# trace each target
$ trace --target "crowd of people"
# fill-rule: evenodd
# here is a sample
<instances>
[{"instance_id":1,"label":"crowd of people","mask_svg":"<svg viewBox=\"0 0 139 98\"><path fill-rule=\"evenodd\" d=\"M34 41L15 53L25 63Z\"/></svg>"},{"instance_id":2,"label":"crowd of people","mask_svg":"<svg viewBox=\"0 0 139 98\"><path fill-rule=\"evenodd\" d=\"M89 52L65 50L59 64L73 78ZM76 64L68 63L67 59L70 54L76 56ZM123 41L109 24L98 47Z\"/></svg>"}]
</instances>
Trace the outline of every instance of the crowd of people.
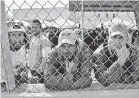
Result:
<instances>
[{"instance_id":1,"label":"crowd of people","mask_svg":"<svg viewBox=\"0 0 139 98\"><path fill-rule=\"evenodd\" d=\"M62 90L72 90L86 88L90 87L94 78L100 83L104 86L108 86L114 83L128 83L126 84L134 83L139 80L139 48L133 46L134 43L139 36L138 30L134 30L130 29L125 25L121 23L111 25L110 27L106 29L102 27L94 30L90 29L88 30L84 29L82 35L82 30L78 29L61 29L54 27L50 27L42 28L41 23L37 18L31 22L31 26L29 31L26 29L22 23L8 22L8 30L10 49L12 58L12 62L15 80L16 85L19 85L23 83L33 83L36 79L38 83L43 83L46 89L59 91ZM94 72L94 77L92 77L92 72ZM130 37L133 39L129 42ZM28 53L28 59L26 58ZM29 34L28 32L30 32L30 37Z\"/></svg>"}]
</instances>

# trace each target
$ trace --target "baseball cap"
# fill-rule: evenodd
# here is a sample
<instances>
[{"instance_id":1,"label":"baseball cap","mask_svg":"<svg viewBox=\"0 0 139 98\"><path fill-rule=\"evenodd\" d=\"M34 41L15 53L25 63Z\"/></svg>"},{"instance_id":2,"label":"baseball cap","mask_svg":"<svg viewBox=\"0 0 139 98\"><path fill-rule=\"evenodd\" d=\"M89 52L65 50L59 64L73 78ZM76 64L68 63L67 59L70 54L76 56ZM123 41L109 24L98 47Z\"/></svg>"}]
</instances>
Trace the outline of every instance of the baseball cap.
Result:
<instances>
[{"instance_id":1,"label":"baseball cap","mask_svg":"<svg viewBox=\"0 0 139 98\"><path fill-rule=\"evenodd\" d=\"M60 33L58 41L58 46L59 46L64 43L66 43L74 45L77 39L77 35L76 34L73 30L67 29L65 30L64 30Z\"/></svg>"},{"instance_id":2,"label":"baseball cap","mask_svg":"<svg viewBox=\"0 0 139 98\"><path fill-rule=\"evenodd\" d=\"M110 37L117 35L121 35L123 38L127 38L128 36L128 29L126 25L121 23L116 23L118 24L111 24L109 28L108 29L108 30Z\"/></svg>"}]
</instances>

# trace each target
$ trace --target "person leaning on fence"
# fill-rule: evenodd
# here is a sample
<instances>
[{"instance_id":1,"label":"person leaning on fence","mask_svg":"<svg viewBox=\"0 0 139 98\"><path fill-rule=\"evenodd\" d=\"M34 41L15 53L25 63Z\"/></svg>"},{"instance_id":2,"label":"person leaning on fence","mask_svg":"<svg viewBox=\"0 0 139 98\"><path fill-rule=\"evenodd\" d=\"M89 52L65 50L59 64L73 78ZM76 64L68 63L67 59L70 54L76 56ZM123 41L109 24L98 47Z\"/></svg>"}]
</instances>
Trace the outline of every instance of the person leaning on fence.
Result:
<instances>
[{"instance_id":1,"label":"person leaning on fence","mask_svg":"<svg viewBox=\"0 0 139 98\"><path fill-rule=\"evenodd\" d=\"M33 79L36 77L38 80L38 82L43 83L44 83L44 79L43 78L44 72L43 72L44 70L45 58L43 54L45 45L44 44L45 42L43 41L46 41L44 36L42 35L42 31L41 24L39 20L35 19L34 21L33 19L31 26L32 26L31 28L31 32L33 35L33 36L30 43L29 58L29 68L30 66L32 76L30 76L32 80Z\"/></svg>"},{"instance_id":2,"label":"person leaning on fence","mask_svg":"<svg viewBox=\"0 0 139 98\"><path fill-rule=\"evenodd\" d=\"M53 49L51 53L50 53L46 62L46 68L44 72L44 84L46 89L53 90L59 90L57 91L64 90L78 89L85 88L91 86L92 81L91 74L91 64L90 60L91 54L90 50L87 48L85 44L81 42L79 43L78 39L74 31L70 30L71 29L66 29L60 33L58 41L58 44L55 49Z\"/></svg>"},{"instance_id":3,"label":"person leaning on fence","mask_svg":"<svg viewBox=\"0 0 139 98\"><path fill-rule=\"evenodd\" d=\"M7 23L8 29L8 34L9 38L10 50L12 61L13 68L15 80L16 85L19 85L23 83L27 83L28 77L27 73L27 69L28 69L26 65L26 50L27 38L28 40L26 33L25 34L25 29L23 23L21 22L17 22L11 21L13 22L9 22Z\"/></svg>"},{"instance_id":4,"label":"person leaning on fence","mask_svg":"<svg viewBox=\"0 0 139 98\"><path fill-rule=\"evenodd\" d=\"M110 26L108 31L109 31L108 45L104 46L100 46L93 54L92 58L92 62L94 66L95 78L104 86L108 86L113 83L115 82L118 83L135 83L139 76L139 50L132 48L127 44L128 42L128 27L121 23L117 23L119 24L112 25Z\"/></svg>"}]
</instances>

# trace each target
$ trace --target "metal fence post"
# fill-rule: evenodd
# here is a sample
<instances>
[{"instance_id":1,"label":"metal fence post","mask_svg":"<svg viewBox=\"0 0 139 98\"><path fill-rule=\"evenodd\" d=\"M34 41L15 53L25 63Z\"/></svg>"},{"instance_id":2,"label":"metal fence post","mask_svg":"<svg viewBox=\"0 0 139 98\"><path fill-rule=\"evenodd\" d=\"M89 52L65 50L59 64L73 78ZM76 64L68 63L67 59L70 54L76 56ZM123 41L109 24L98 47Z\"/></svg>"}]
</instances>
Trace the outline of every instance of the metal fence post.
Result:
<instances>
[{"instance_id":1,"label":"metal fence post","mask_svg":"<svg viewBox=\"0 0 139 98\"><path fill-rule=\"evenodd\" d=\"M139 3L133 5L135 6L134 14L135 14L136 22L137 23L137 26L139 30ZM135 3L135 2L134 2Z\"/></svg>"},{"instance_id":2,"label":"metal fence post","mask_svg":"<svg viewBox=\"0 0 139 98\"><path fill-rule=\"evenodd\" d=\"M4 67L3 69L5 70L6 78L6 85L7 89L9 92L15 88L15 83L14 74L13 70L11 57L10 54L10 50L9 45L10 47L9 42L7 29L6 18L5 11L5 7L4 0L2 0L1 3L1 50L2 48L1 52L2 56L1 55L3 62Z\"/></svg>"},{"instance_id":3,"label":"metal fence post","mask_svg":"<svg viewBox=\"0 0 139 98\"><path fill-rule=\"evenodd\" d=\"M82 4L81 2L82 6L81 4L82 9L81 7L82 11L81 9L82 13L81 15L83 16L81 16L82 18L82 23L81 21L82 25L81 23L82 27L82 42L84 39L83 38L84 26L84 1L82 0Z\"/></svg>"}]
</instances>

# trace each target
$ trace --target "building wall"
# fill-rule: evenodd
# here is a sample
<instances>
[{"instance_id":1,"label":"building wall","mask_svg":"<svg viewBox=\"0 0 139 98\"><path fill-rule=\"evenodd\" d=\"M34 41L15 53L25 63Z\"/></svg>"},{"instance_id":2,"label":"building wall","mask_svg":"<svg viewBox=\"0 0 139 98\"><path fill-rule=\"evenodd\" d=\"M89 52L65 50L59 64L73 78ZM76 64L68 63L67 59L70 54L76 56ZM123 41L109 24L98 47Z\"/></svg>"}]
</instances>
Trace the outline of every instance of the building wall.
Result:
<instances>
[{"instance_id":1,"label":"building wall","mask_svg":"<svg viewBox=\"0 0 139 98\"><path fill-rule=\"evenodd\" d=\"M72 12L67 9L69 8L60 7L56 7L58 8L53 9L55 8L46 8L42 9L40 8L24 9L15 9L13 10L14 16L14 20L25 20L29 21L35 19L46 20L51 22L52 21L53 21L59 17L61 17L65 19L69 19L77 23L80 23L81 25L81 21L82 13L80 12ZM130 22L135 21L135 17L133 12L84 12L84 26L91 27L96 27L98 23L109 21L113 19L114 17L118 17L124 20L124 19Z\"/></svg>"},{"instance_id":2,"label":"building wall","mask_svg":"<svg viewBox=\"0 0 139 98\"><path fill-rule=\"evenodd\" d=\"M111 20L115 18L116 17L118 17L122 19L123 20L125 20L131 23L134 22L132 23L136 24L135 19L135 17L133 12L84 12L84 26L91 27L91 26L95 27L99 24L103 22L106 22ZM80 22L81 24L81 21L82 13L80 12L76 12L76 22Z\"/></svg>"},{"instance_id":3,"label":"building wall","mask_svg":"<svg viewBox=\"0 0 139 98\"><path fill-rule=\"evenodd\" d=\"M15 9L13 10L14 16L14 20L29 20L38 19L51 21L54 20L60 16L65 17L63 18L68 18L69 14L69 13L68 9L63 8L59 8L53 9L55 8L48 8L42 9L38 8L35 8L31 9L22 9L18 10L20 9Z\"/></svg>"}]
</instances>

